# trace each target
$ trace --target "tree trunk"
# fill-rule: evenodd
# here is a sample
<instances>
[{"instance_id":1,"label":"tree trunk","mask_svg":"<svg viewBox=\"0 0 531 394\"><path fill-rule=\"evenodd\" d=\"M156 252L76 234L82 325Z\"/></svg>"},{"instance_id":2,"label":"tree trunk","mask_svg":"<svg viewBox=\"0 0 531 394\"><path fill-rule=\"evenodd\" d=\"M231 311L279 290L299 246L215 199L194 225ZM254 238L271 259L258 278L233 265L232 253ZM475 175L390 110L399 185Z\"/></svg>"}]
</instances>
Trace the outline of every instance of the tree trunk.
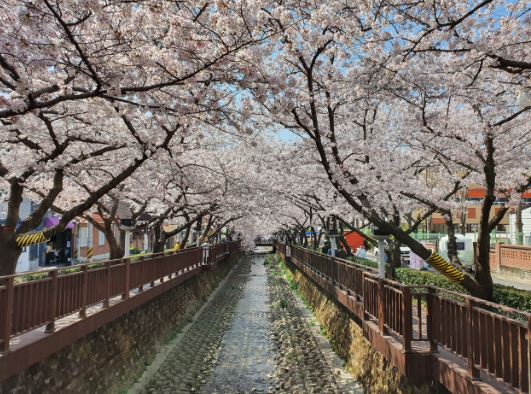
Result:
<instances>
[{"instance_id":1,"label":"tree trunk","mask_svg":"<svg viewBox=\"0 0 531 394\"><path fill-rule=\"evenodd\" d=\"M386 251L387 256L388 260L387 277L390 279L396 279L396 269L401 266L401 258L400 247L401 243L397 240L390 240L390 247L388 251Z\"/></svg>"},{"instance_id":2,"label":"tree trunk","mask_svg":"<svg viewBox=\"0 0 531 394\"><path fill-rule=\"evenodd\" d=\"M339 236L338 239L339 242L342 246L345 251L346 256L352 256L352 252L349 245L348 244L345 239L344 236Z\"/></svg>"},{"instance_id":3,"label":"tree trunk","mask_svg":"<svg viewBox=\"0 0 531 394\"><path fill-rule=\"evenodd\" d=\"M190 226L187 226L185 230L185 233L181 242L181 249L183 249L186 247L190 233L191 228L191 224Z\"/></svg>"},{"instance_id":4,"label":"tree trunk","mask_svg":"<svg viewBox=\"0 0 531 394\"><path fill-rule=\"evenodd\" d=\"M200 235L202 230L202 218L199 218L196 223L196 227L195 229L196 233L195 234L196 238L192 241L197 245L195 246L199 246L200 239Z\"/></svg>"},{"instance_id":5,"label":"tree trunk","mask_svg":"<svg viewBox=\"0 0 531 394\"><path fill-rule=\"evenodd\" d=\"M352 251L346 240L344 236L344 228L342 223L340 221L339 226L339 234L340 234L338 238L346 253L346 256L352 256Z\"/></svg>"},{"instance_id":6,"label":"tree trunk","mask_svg":"<svg viewBox=\"0 0 531 394\"><path fill-rule=\"evenodd\" d=\"M16 270L18 259L22 252L22 248L18 247L16 243L16 233L12 232L6 232L0 231L0 256L2 256L0 260L0 276L15 274ZM0 230L4 230L1 227Z\"/></svg>"},{"instance_id":7,"label":"tree trunk","mask_svg":"<svg viewBox=\"0 0 531 394\"><path fill-rule=\"evenodd\" d=\"M446 221L447 227L447 233L448 237L447 250L448 258L451 263L455 265L462 265L458 257L458 251L455 230L455 226L450 217L450 220Z\"/></svg>"},{"instance_id":8,"label":"tree trunk","mask_svg":"<svg viewBox=\"0 0 531 394\"><path fill-rule=\"evenodd\" d=\"M0 276L13 274L16 272L16 268L19 256L22 252L22 248L18 247L16 243L16 239L17 235L15 231L19 217L20 209L23 199L23 187L13 179L10 183L9 199L7 205L7 214L5 220L4 226L0 228Z\"/></svg>"},{"instance_id":9,"label":"tree trunk","mask_svg":"<svg viewBox=\"0 0 531 394\"><path fill-rule=\"evenodd\" d=\"M301 233L302 238L302 242L304 247L307 248L308 246L308 240L306 236L306 233L303 229Z\"/></svg>"},{"instance_id":10,"label":"tree trunk","mask_svg":"<svg viewBox=\"0 0 531 394\"><path fill-rule=\"evenodd\" d=\"M316 231L314 226L313 225L309 228L311 228L311 232L312 244L313 249L317 249L318 247L318 240Z\"/></svg>"},{"instance_id":11,"label":"tree trunk","mask_svg":"<svg viewBox=\"0 0 531 394\"><path fill-rule=\"evenodd\" d=\"M115 235L109 237L106 233L107 240L109 244L110 252L110 260L121 259L124 255L124 250L121 246L116 239Z\"/></svg>"},{"instance_id":12,"label":"tree trunk","mask_svg":"<svg viewBox=\"0 0 531 394\"><path fill-rule=\"evenodd\" d=\"M165 239L164 233L162 230L161 225L158 221L154 226L154 238L153 249L153 253L160 253L164 251L164 247Z\"/></svg>"},{"instance_id":13,"label":"tree trunk","mask_svg":"<svg viewBox=\"0 0 531 394\"><path fill-rule=\"evenodd\" d=\"M109 245L110 255L110 260L121 259L124 255L124 249L121 244L119 240L117 240L116 236L113 230L114 215L108 218L104 218L102 213L100 210L100 215L104 220L104 233L107 241Z\"/></svg>"},{"instance_id":14,"label":"tree trunk","mask_svg":"<svg viewBox=\"0 0 531 394\"><path fill-rule=\"evenodd\" d=\"M492 301L493 283L490 271L490 264L489 260L490 254L490 233L481 228L478 235L477 250L476 255L477 261L474 262L475 268L475 278L479 285L478 293L472 295Z\"/></svg>"}]
</instances>

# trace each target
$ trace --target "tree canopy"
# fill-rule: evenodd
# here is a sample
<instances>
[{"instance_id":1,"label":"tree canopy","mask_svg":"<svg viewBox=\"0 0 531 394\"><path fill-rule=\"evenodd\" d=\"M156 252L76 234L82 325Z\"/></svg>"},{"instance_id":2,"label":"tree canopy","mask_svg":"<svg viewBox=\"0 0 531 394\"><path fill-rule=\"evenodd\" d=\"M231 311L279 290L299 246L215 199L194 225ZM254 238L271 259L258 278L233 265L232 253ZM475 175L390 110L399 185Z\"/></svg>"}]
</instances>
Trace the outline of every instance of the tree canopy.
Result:
<instances>
[{"instance_id":1,"label":"tree canopy","mask_svg":"<svg viewBox=\"0 0 531 394\"><path fill-rule=\"evenodd\" d=\"M425 260L433 254L411 236L431 213L442 214L448 226L451 246L455 243L454 212L462 206L465 189L478 186L486 190L481 205L477 260L472 271L464 268L451 247L450 264L462 274L462 284L475 295L490 298L492 290L488 259L490 234L531 183L529 23L529 5L521 1L496 0L407 2L398 0L306 1L233 0L199 1L30 1L0 0L0 18L4 27L0 42L0 189L5 208L5 223L0 234L0 250L5 251L0 274L13 273L20 251L15 238L36 229L50 208L63 214L58 226L47 231L46 236L62 230L72 218L97 210L111 218L113 201L125 203L136 214L147 213L158 228L171 221L182 232L198 221L208 221L208 233L232 223L250 244L256 235L281 231L292 236L309 228L317 241L316 227L347 226L355 215L389 232L397 244L404 243ZM29 197L37 207L26 220L20 221L21 198ZM160 232L160 242L173 234Z\"/></svg>"}]
</instances>

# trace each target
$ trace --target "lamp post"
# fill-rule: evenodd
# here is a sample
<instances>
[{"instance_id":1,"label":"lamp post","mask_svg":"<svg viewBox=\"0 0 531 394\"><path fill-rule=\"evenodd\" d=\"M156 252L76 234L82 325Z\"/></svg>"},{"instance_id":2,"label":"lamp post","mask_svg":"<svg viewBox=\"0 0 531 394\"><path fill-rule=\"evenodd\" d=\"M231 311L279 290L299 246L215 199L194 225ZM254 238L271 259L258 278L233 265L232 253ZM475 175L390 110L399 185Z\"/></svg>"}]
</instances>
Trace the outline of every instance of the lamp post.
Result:
<instances>
[{"instance_id":1,"label":"lamp post","mask_svg":"<svg viewBox=\"0 0 531 394\"><path fill-rule=\"evenodd\" d=\"M131 232L132 231L134 230L134 225L133 221L129 218L123 218L121 219L120 220L120 227L119 225L120 230L124 231L124 257L129 257L130 255Z\"/></svg>"}]
</instances>

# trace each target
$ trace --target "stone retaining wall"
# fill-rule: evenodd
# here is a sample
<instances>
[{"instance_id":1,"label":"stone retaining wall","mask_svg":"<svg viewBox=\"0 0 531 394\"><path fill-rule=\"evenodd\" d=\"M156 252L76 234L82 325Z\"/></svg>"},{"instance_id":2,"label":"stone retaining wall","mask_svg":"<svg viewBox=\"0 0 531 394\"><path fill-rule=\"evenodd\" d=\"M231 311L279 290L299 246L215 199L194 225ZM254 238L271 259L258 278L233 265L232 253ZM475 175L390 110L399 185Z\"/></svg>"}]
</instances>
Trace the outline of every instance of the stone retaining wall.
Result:
<instances>
[{"instance_id":1,"label":"stone retaining wall","mask_svg":"<svg viewBox=\"0 0 531 394\"><path fill-rule=\"evenodd\" d=\"M334 349L346 363L345 367L362 386L365 392L378 393L441 393L448 392L437 383L433 386L427 385L416 387L390 365L380 353L376 351L364 337L361 327L354 321L349 313L339 304L327 297L315 284L288 262L287 267L290 271L302 297L312 310L318 321L324 329Z\"/></svg>"},{"instance_id":2,"label":"stone retaining wall","mask_svg":"<svg viewBox=\"0 0 531 394\"><path fill-rule=\"evenodd\" d=\"M190 319L236 262L238 258L232 258L232 261L226 261L218 265L216 270L203 272L97 330L60 351L0 384L0 394L17 393L114 393L125 391L142 373L146 366L152 362L161 346L168 342Z\"/></svg>"}]
</instances>

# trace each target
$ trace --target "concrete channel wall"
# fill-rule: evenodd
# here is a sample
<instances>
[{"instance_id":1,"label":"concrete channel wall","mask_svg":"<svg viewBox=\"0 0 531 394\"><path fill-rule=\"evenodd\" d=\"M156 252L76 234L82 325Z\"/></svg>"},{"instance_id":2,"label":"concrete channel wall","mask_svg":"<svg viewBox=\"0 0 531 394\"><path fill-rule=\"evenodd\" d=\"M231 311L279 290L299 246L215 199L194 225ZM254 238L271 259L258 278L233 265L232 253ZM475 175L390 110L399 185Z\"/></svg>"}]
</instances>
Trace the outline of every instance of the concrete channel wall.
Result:
<instances>
[{"instance_id":1,"label":"concrete channel wall","mask_svg":"<svg viewBox=\"0 0 531 394\"><path fill-rule=\"evenodd\" d=\"M211 269L205 270L127 313L32 366L0 383L0 394L17 393L111 393L122 392L132 384L148 364L152 362L161 346L171 339L172 335L186 325L216 287L239 259L237 254L219 263Z\"/></svg>"}]
</instances>

